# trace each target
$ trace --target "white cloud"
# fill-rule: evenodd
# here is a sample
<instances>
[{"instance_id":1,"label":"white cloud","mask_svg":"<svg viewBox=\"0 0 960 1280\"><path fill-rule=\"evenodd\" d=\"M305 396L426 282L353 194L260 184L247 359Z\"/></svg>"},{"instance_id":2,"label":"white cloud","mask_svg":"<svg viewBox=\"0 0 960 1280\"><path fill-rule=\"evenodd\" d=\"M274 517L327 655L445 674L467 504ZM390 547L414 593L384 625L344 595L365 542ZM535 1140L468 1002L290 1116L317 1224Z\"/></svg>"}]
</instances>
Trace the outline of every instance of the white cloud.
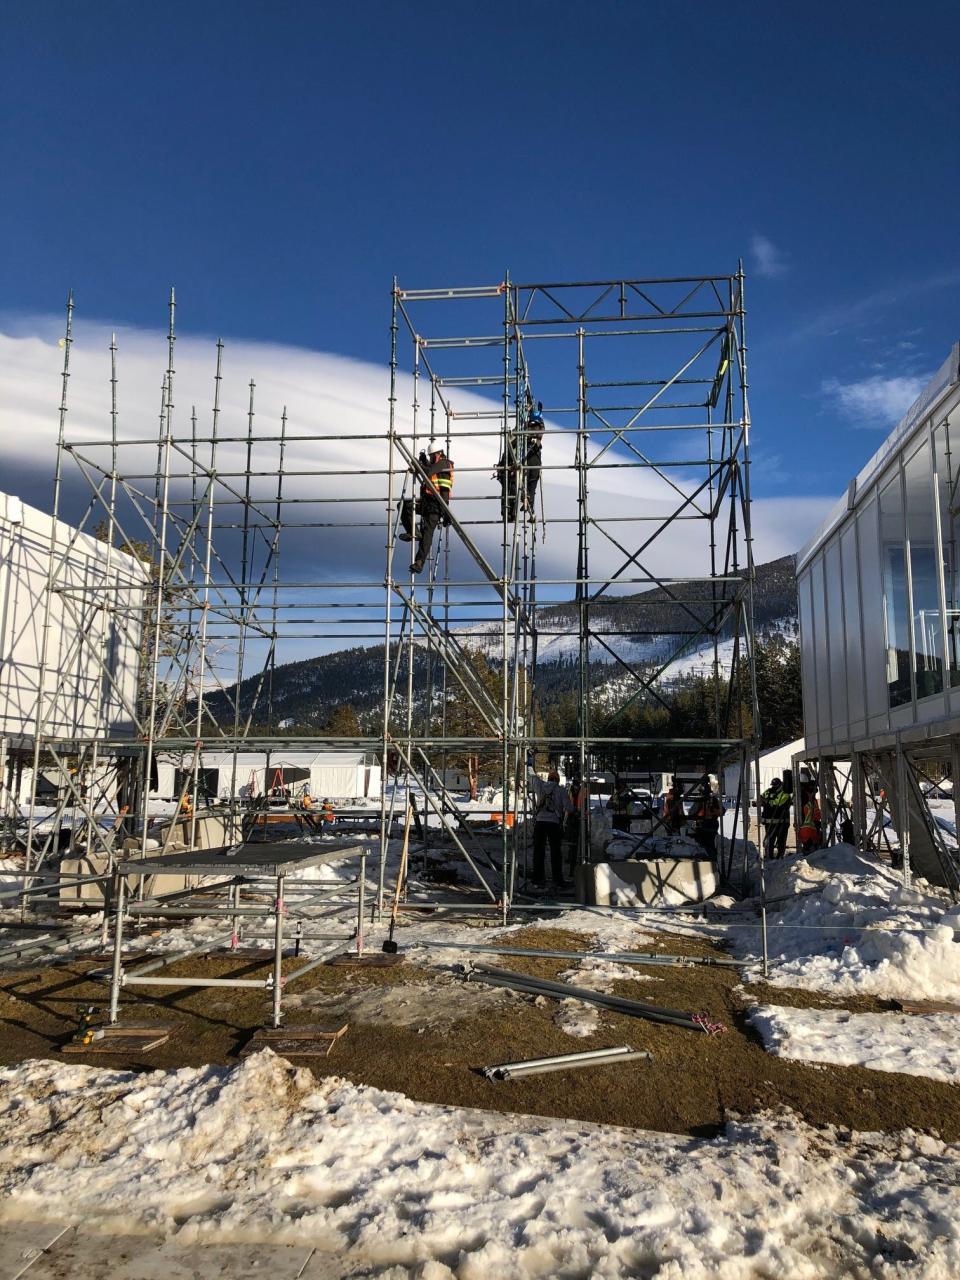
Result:
<instances>
[{"instance_id":1,"label":"white cloud","mask_svg":"<svg viewBox=\"0 0 960 1280\"><path fill-rule=\"evenodd\" d=\"M843 415L859 426L876 427L889 427L899 420L918 396L928 379L928 375L886 377L876 374L858 381L844 383L834 378L822 382L822 392Z\"/></svg>"},{"instance_id":2,"label":"white cloud","mask_svg":"<svg viewBox=\"0 0 960 1280\"><path fill-rule=\"evenodd\" d=\"M751 239L751 251L753 258L754 269L759 276L767 278L776 278L786 273L789 268L784 256L780 250L767 237L760 234L754 234Z\"/></svg>"},{"instance_id":3,"label":"white cloud","mask_svg":"<svg viewBox=\"0 0 960 1280\"><path fill-rule=\"evenodd\" d=\"M256 382L253 498L269 512L276 497L277 436L284 404L288 410L285 499L298 499L288 507L282 554L283 579L366 584L340 593L343 599L383 599L386 498L388 368L335 355L263 343L228 342L224 352L217 468L231 486L242 488L242 480L224 474L242 470L250 378ZM50 321L19 321L0 334L0 426L5 444L3 488L47 507L54 467L62 353ZM164 334L129 329L118 331L118 432L122 445L120 470L141 472L140 487L152 497L161 384L167 358ZM454 506L462 519L486 522L471 526L470 534L496 569L502 559L499 490L491 474L500 452L496 420L477 421L464 417L451 420L451 453L457 468ZM577 492L572 431L545 439L543 490L547 538L538 547L539 599L572 597L571 583L546 581L575 577ZM71 356L67 424L68 440L94 442L79 452L106 465L110 427L109 330L100 324L78 324ZM631 552L655 530L650 517L669 515L684 499L652 471L612 466L592 472L589 508ZM213 339L184 335L176 340L174 422L181 442L189 433L191 406L196 406L200 435L210 435L216 350ZM753 512L754 554L761 562L796 550L813 531L829 502L800 496L755 500ZM709 553L705 521L688 519L675 522L640 558L648 572L682 576L706 573ZM611 574L625 557L596 527L590 536L590 569L593 576ZM64 473L67 518L78 519L90 490L69 458ZM463 546L451 539L450 581L477 578L479 572ZM402 431L412 429L413 380L402 374L397 386L397 412ZM279 660L363 642L356 635L342 641L287 644ZM455 409L463 414L492 405L469 391L454 389ZM690 492L700 473L692 466L667 473L682 492ZM221 493L218 519L240 521L242 508ZM419 431L427 436L429 383L421 379ZM640 591L645 575L632 568L623 575L623 590ZM143 524L130 506L128 535L143 535ZM492 612L496 593L486 587L466 590L471 598L489 594ZM172 484L181 500L189 495L186 478ZM174 454L175 467L186 470L183 454ZM199 446L200 458L208 457L209 445Z\"/></svg>"}]
</instances>

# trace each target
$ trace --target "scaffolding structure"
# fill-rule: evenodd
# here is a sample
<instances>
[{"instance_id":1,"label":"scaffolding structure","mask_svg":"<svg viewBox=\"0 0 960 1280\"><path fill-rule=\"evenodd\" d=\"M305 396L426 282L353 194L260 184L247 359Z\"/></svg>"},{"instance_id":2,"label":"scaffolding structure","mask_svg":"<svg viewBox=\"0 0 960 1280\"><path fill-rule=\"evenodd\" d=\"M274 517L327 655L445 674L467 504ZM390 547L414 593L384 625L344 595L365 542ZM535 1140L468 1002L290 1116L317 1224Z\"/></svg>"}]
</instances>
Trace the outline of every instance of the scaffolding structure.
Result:
<instances>
[{"instance_id":1,"label":"scaffolding structure","mask_svg":"<svg viewBox=\"0 0 960 1280\"><path fill-rule=\"evenodd\" d=\"M35 734L20 750L33 770L25 874L28 893L52 853L82 850L103 860L94 878L112 877L119 848L148 857L152 784L160 758L177 762L184 843L194 848L206 810L201 756L207 747L234 754L231 794L215 807L234 840L250 838L254 805L239 796L238 753L263 752L268 767L286 751L325 748L375 752L381 763L378 887L372 910L383 913L390 836L413 794L424 807L424 843L438 830L469 868L483 901L503 919L530 899L528 764L560 763L580 777L642 765L722 779L724 761L756 768L758 721L753 645L753 559L750 519L748 386L743 267L728 275L521 285L509 279L476 288L391 289L389 400L383 428L335 434L282 413L266 421L250 380L243 417L222 408L224 343L213 352L208 409L177 405L176 300L171 290L157 432L131 436L125 429L121 353L113 338L102 432L80 440L67 431L74 299L67 305L53 515L143 566L141 580L76 584L69 572L69 550L51 540ZM274 693L278 665L311 651L382 645L382 707L353 733L281 731ZM71 618L75 661L95 667L90 698L121 703L124 723L65 734L46 672L54 614ZM439 441L456 466L456 486L426 568L417 575L401 553L400 510L427 479L420 456L429 439ZM558 650L576 670L577 723L571 733L548 733L538 713L537 677ZM449 768L466 760L498 789L496 839L481 836L447 783ZM680 733L670 716L692 653L708 669L710 733ZM133 688L111 666L120 642L139 653L139 672ZM631 714L642 707L660 709L662 727L642 735L631 730ZM38 782L56 777L54 811L39 813ZM657 614L645 621L639 593L656 590ZM748 787L734 798L748 830ZM590 861L584 811L578 858ZM623 596L642 622L622 623ZM540 401L545 422L541 436L531 415Z\"/></svg>"},{"instance_id":2,"label":"scaffolding structure","mask_svg":"<svg viewBox=\"0 0 960 1280\"><path fill-rule=\"evenodd\" d=\"M728 276L527 285L505 280L488 288L394 289L391 342L386 636L384 690L384 750L393 749L427 794L451 752L498 753L502 810L517 820L527 812L524 765L531 756L566 762L584 782L605 762L616 771L656 759L663 769L721 777L723 761L739 759L742 778L756 765L757 709L753 643L753 573L749 478L749 419L743 268ZM398 556L396 507L424 477L417 455L431 437L453 458L478 456L477 441L486 442L485 460L457 466L457 482L438 553L423 581ZM676 668L692 650L709 654L712 734L637 736L624 725L630 708L647 703L661 708L669 720L679 683ZM551 641L564 643L576 660L578 714L575 733L546 736L535 722L538 658ZM656 633L666 646L643 664L625 656L623 642L643 638L617 618L617 596L653 589L660 593ZM474 867L484 890L507 911L525 869L525 829L519 821L503 822L494 879ZM411 347L412 419L398 425L396 388L401 343ZM473 737L457 737L446 718L452 686L477 712ZM542 401L547 425L530 483L530 408ZM593 686L599 662L623 674L620 689L600 704ZM497 672L493 691L466 649L479 635ZM565 564L542 571L546 530L564 540ZM519 509L512 520L504 496L504 466L514 474ZM429 654L425 684L414 699L417 652ZM551 490L549 512L536 505L537 479ZM735 798L748 830L747 789ZM589 859L586 832L581 832L580 856ZM459 830L467 825L453 804Z\"/></svg>"}]
</instances>

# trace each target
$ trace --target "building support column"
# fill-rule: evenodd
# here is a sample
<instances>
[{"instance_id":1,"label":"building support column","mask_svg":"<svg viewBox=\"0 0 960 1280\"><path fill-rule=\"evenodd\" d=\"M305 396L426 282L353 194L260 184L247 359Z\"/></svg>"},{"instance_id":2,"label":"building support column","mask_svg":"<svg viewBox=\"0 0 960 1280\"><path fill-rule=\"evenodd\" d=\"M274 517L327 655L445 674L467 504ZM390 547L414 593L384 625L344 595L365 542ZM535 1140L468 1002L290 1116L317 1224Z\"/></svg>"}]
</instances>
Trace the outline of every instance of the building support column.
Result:
<instances>
[{"instance_id":1,"label":"building support column","mask_svg":"<svg viewBox=\"0 0 960 1280\"><path fill-rule=\"evenodd\" d=\"M855 843L858 851L863 851L866 839L867 823L866 811L867 813L864 767L863 757L857 752L851 752L851 779L853 822L855 834Z\"/></svg>"}]
</instances>

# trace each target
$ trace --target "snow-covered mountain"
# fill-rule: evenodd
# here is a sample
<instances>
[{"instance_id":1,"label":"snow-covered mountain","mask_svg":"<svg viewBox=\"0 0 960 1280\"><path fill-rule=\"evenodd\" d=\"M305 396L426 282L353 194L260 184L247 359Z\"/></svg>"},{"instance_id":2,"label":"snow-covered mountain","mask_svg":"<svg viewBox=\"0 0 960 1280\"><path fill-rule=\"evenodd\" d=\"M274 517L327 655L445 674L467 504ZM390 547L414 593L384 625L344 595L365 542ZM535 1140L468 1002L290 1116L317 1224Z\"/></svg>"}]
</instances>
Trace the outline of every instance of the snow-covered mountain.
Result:
<instances>
[{"instance_id":1,"label":"snow-covered mountain","mask_svg":"<svg viewBox=\"0 0 960 1280\"><path fill-rule=\"evenodd\" d=\"M629 596L614 597L591 609L591 626L602 634L590 643L591 686L597 699L616 702L619 690L636 685L617 663L614 654L650 675L663 668L658 680L667 685L713 674L714 642L696 632L713 614L715 606L709 585L686 584L681 606L671 591L660 588ZM322 732L334 708L346 704L356 710L365 729L375 728L382 700L383 646L354 647L277 667L273 680L274 720L293 721L286 731ZM539 690L576 688L579 649L575 601L542 605L537 612L538 629L537 682ZM754 614L760 640L779 635L790 641L796 639L798 623L793 557L785 557L757 567ZM455 628L462 645L483 653L495 664L500 651L499 626L493 621ZM430 667L426 647L416 653L414 688L425 688ZM717 655L722 672L728 671L734 651L731 634L719 639ZM240 686L245 709L259 684L253 677ZM210 698L215 715L220 713L215 696ZM257 713L253 723L263 723L263 717ZM668 633L686 630L687 636Z\"/></svg>"},{"instance_id":2,"label":"snow-covered mountain","mask_svg":"<svg viewBox=\"0 0 960 1280\"><path fill-rule=\"evenodd\" d=\"M591 624L601 635L590 643L590 665L616 666L616 655L632 665L656 671L662 667L661 680L668 683L692 677L708 677L714 673L714 638L697 634L699 624L708 622L715 608L709 585L687 586L674 592L660 588L629 596L613 597L601 608L591 608ZM758 567L754 603L756 630L760 641L779 635L791 643L797 639L798 621L793 557L784 557ZM579 660L579 649L576 604L567 602L538 609L538 668L564 665ZM462 628L458 635L496 661L500 645L498 624L493 621ZM722 674L729 671L735 649L731 633L717 642L716 657ZM682 606L674 597L683 594ZM620 683L612 675L610 683Z\"/></svg>"}]
</instances>

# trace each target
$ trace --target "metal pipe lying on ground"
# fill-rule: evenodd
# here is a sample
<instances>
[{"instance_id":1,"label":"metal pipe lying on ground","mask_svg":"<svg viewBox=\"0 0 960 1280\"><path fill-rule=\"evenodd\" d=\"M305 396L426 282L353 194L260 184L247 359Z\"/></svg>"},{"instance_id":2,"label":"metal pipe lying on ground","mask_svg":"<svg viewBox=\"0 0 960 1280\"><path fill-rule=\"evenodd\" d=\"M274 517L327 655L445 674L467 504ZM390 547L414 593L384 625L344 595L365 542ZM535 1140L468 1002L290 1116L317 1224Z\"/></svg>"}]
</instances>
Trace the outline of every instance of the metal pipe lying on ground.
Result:
<instances>
[{"instance_id":1,"label":"metal pipe lying on ground","mask_svg":"<svg viewBox=\"0 0 960 1280\"><path fill-rule=\"evenodd\" d=\"M688 1012L666 1008L573 986L568 984L533 977L484 965L476 965L468 975L468 979L480 980L490 985L503 986L529 994L576 999L628 1015L699 1030L706 1029L697 1016Z\"/></svg>"},{"instance_id":2,"label":"metal pipe lying on ground","mask_svg":"<svg viewBox=\"0 0 960 1280\"><path fill-rule=\"evenodd\" d=\"M51 950L62 948L74 948L95 937L95 932L91 930L86 930L81 933L68 936L46 936L22 942L3 950L0 954L0 966L9 960L15 960L31 952Z\"/></svg>"},{"instance_id":3,"label":"metal pipe lying on ground","mask_svg":"<svg viewBox=\"0 0 960 1280\"><path fill-rule=\"evenodd\" d=\"M503 1064L482 1069L484 1076L490 1080L510 1080L526 1076L585 1066L598 1065L640 1058L652 1058L650 1052L633 1050L630 1045L572 1053L557 1056Z\"/></svg>"},{"instance_id":4,"label":"metal pipe lying on ground","mask_svg":"<svg viewBox=\"0 0 960 1280\"><path fill-rule=\"evenodd\" d=\"M476 944L439 941L435 943L418 942L414 945L440 949L453 949L479 953L548 958L577 959L593 959L616 963L646 965L700 965L742 968L748 963L728 958L674 955L666 953L603 953L504 947L499 947L493 944Z\"/></svg>"},{"instance_id":5,"label":"metal pipe lying on ground","mask_svg":"<svg viewBox=\"0 0 960 1280\"><path fill-rule=\"evenodd\" d=\"M629 1016L644 1018L651 1021L698 1030L699 1025L690 1014L676 1016L670 1013L664 1014L653 1008L639 1006L628 1000L605 996L601 993L581 993L575 988L560 992L528 982L502 979L475 972L471 977L490 985L529 995L555 999L576 999Z\"/></svg>"}]
</instances>

